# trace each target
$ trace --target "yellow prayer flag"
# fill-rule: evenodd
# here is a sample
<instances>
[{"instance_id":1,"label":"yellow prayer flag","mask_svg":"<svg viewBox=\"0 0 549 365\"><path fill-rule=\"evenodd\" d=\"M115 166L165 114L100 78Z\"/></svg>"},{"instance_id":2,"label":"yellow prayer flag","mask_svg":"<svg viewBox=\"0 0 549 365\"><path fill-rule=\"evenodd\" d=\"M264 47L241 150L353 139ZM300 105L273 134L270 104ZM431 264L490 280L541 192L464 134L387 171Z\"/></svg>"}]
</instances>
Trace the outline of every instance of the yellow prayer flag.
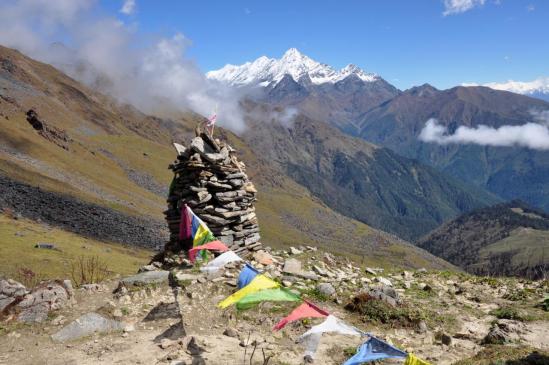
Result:
<instances>
[{"instance_id":1,"label":"yellow prayer flag","mask_svg":"<svg viewBox=\"0 0 549 365\"><path fill-rule=\"evenodd\" d=\"M248 294L256 292L265 289L278 288L279 284L271 279L261 274L258 275L247 285L219 303L218 302L218 307L225 308L239 301Z\"/></svg>"},{"instance_id":2,"label":"yellow prayer flag","mask_svg":"<svg viewBox=\"0 0 549 365\"><path fill-rule=\"evenodd\" d=\"M404 365L431 365L431 364L425 361L418 358L414 355L410 353L408 353L408 355L404 363Z\"/></svg>"},{"instance_id":3,"label":"yellow prayer flag","mask_svg":"<svg viewBox=\"0 0 549 365\"><path fill-rule=\"evenodd\" d=\"M211 232L205 224L201 222L194 236L193 241L193 246L198 246L212 241L216 239L215 238Z\"/></svg>"}]
</instances>

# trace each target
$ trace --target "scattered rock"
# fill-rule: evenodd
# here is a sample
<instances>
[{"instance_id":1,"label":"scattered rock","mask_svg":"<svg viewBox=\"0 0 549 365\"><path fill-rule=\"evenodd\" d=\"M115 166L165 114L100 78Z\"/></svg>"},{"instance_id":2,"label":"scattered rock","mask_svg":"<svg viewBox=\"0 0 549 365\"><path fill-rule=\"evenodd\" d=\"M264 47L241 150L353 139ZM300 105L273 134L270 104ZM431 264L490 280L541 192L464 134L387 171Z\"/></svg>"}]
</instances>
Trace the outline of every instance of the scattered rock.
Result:
<instances>
[{"instance_id":1,"label":"scattered rock","mask_svg":"<svg viewBox=\"0 0 549 365\"><path fill-rule=\"evenodd\" d=\"M107 319L96 313L91 312L80 317L56 333L51 336L54 341L59 342L64 342L73 340L88 336L94 333L105 333L124 329L124 325L120 322L113 320Z\"/></svg>"},{"instance_id":2,"label":"scattered rock","mask_svg":"<svg viewBox=\"0 0 549 365\"><path fill-rule=\"evenodd\" d=\"M239 338L239 332L233 328L227 328L223 333L223 335L234 338Z\"/></svg>"},{"instance_id":3,"label":"scattered rock","mask_svg":"<svg viewBox=\"0 0 549 365\"><path fill-rule=\"evenodd\" d=\"M30 323L43 322L48 316L49 312L60 309L69 304L73 291L72 286L66 287L65 281L48 281L40 284L31 291L10 304L10 308L5 308L4 312L8 311L17 318L19 322Z\"/></svg>"},{"instance_id":4,"label":"scattered rock","mask_svg":"<svg viewBox=\"0 0 549 365\"><path fill-rule=\"evenodd\" d=\"M391 281L390 280L383 277L377 277L376 276L375 281L380 283L386 286L388 286L392 287L393 285Z\"/></svg>"},{"instance_id":5,"label":"scattered rock","mask_svg":"<svg viewBox=\"0 0 549 365\"><path fill-rule=\"evenodd\" d=\"M301 272L302 270L301 262L300 261L296 259L290 258L291 259L287 259L284 263L283 269L283 273L292 274L297 274Z\"/></svg>"},{"instance_id":6,"label":"scattered rock","mask_svg":"<svg viewBox=\"0 0 549 365\"><path fill-rule=\"evenodd\" d=\"M127 286L146 286L152 284L159 284L168 283L169 271L146 271L140 273L133 276L128 277L121 280L122 283Z\"/></svg>"},{"instance_id":7,"label":"scattered rock","mask_svg":"<svg viewBox=\"0 0 549 365\"><path fill-rule=\"evenodd\" d=\"M38 243L33 247L41 249L50 249L52 250L57 249L55 245L54 244L46 243Z\"/></svg>"},{"instance_id":8,"label":"scattered rock","mask_svg":"<svg viewBox=\"0 0 549 365\"><path fill-rule=\"evenodd\" d=\"M254 260L263 265L269 265L273 264L273 260L272 255L263 250L258 250L260 251L256 251L253 255Z\"/></svg>"},{"instance_id":9,"label":"scattered rock","mask_svg":"<svg viewBox=\"0 0 549 365\"><path fill-rule=\"evenodd\" d=\"M178 344L178 341L173 340L168 338L164 338L160 340L160 342L159 347L163 349L168 349L168 348Z\"/></svg>"},{"instance_id":10,"label":"scattered rock","mask_svg":"<svg viewBox=\"0 0 549 365\"><path fill-rule=\"evenodd\" d=\"M18 299L16 298L26 295L28 291L25 286L18 282L14 280L8 279L6 280L1 278L0 283L0 313L3 312L6 307L12 303Z\"/></svg>"},{"instance_id":11,"label":"scattered rock","mask_svg":"<svg viewBox=\"0 0 549 365\"><path fill-rule=\"evenodd\" d=\"M328 283L321 283L317 285L316 289L321 293L325 295L330 297L336 293L336 291L332 284Z\"/></svg>"},{"instance_id":12,"label":"scattered rock","mask_svg":"<svg viewBox=\"0 0 549 365\"><path fill-rule=\"evenodd\" d=\"M452 337L444 333L443 332L440 336L441 343L447 346L450 346L452 343Z\"/></svg>"},{"instance_id":13,"label":"scattered rock","mask_svg":"<svg viewBox=\"0 0 549 365\"><path fill-rule=\"evenodd\" d=\"M152 264L148 264L150 265L146 265L139 268L138 273L140 273L150 271L154 271L158 270L158 267Z\"/></svg>"},{"instance_id":14,"label":"scattered rock","mask_svg":"<svg viewBox=\"0 0 549 365\"><path fill-rule=\"evenodd\" d=\"M302 251L292 246L293 247L290 247L288 252L292 255L297 255L302 254Z\"/></svg>"},{"instance_id":15,"label":"scattered rock","mask_svg":"<svg viewBox=\"0 0 549 365\"><path fill-rule=\"evenodd\" d=\"M327 276L327 272L323 269L320 267L316 265L313 265L312 267L313 269L318 275L323 276Z\"/></svg>"},{"instance_id":16,"label":"scattered rock","mask_svg":"<svg viewBox=\"0 0 549 365\"><path fill-rule=\"evenodd\" d=\"M93 284L84 284L79 288L83 288L81 289L91 292L98 292L103 291L103 287L99 284L95 284L95 283Z\"/></svg>"}]
</instances>

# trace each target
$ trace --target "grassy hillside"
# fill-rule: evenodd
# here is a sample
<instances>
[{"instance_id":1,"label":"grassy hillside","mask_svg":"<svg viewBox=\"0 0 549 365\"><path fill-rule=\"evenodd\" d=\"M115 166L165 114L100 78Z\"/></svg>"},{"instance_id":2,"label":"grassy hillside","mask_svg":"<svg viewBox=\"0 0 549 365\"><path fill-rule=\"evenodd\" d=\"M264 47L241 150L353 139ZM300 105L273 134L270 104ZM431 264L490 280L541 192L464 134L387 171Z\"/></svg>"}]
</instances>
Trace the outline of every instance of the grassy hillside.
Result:
<instances>
[{"instance_id":1,"label":"grassy hillside","mask_svg":"<svg viewBox=\"0 0 549 365\"><path fill-rule=\"evenodd\" d=\"M529 207L524 202L515 201L510 203L502 204L474 211L449 222L418 241L418 246L463 268L473 273L489 275L513 275L526 276L535 278L546 277L549 269L549 215Z\"/></svg>"},{"instance_id":2,"label":"grassy hillside","mask_svg":"<svg viewBox=\"0 0 549 365\"><path fill-rule=\"evenodd\" d=\"M69 212L48 214L49 195L28 188L37 186L44 191L55 192L55 201L70 201L71 197L86 204L70 204L75 209L101 211L97 206L104 207L124 216L124 224L133 224L132 216L140 222L151 222L152 226L163 226L164 231L157 234L160 240L167 232L162 213L166 206L166 192L172 176L167 167L175 158L175 151L171 145L172 140L187 144L200 117L191 113L179 116L177 120L161 119L147 116L128 106L120 105L108 97L86 87L49 66L32 60L15 51L0 47L0 128L3 132L0 136L0 174L14 181L26 184L23 190L39 196L44 209L35 208L30 212L30 203L19 202L17 207L24 216L35 217L91 238L89 230L83 231L79 225L61 221L64 214L73 215ZM449 267L448 265L425 252L359 222L336 213L313 197L308 190L274 168L269 160L257 155L262 152L233 134L219 129L218 136L227 139L241 154L248 167L248 171L259 190L258 216L265 244L275 246L308 244L322 245L342 254L361 254L380 262L395 251L406 257L403 266ZM43 127L39 129L29 122L28 112L32 109ZM103 224L112 225L112 221Z\"/></svg>"},{"instance_id":3,"label":"grassy hillside","mask_svg":"<svg viewBox=\"0 0 549 365\"><path fill-rule=\"evenodd\" d=\"M108 276L134 274L139 267L149 262L152 252L144 249L90 239L43 224L24 219L15 219L5 214L0 214L0 276L4 276L23 280L21 271L30 270L36 274L36 279L43 278L48 278L62 279L71 278L71 269L81 257L87 259L96 257L108 268ZM34 248L37 243L47 243L55 245L55 249Z\"/></svg>"}]
</instances>

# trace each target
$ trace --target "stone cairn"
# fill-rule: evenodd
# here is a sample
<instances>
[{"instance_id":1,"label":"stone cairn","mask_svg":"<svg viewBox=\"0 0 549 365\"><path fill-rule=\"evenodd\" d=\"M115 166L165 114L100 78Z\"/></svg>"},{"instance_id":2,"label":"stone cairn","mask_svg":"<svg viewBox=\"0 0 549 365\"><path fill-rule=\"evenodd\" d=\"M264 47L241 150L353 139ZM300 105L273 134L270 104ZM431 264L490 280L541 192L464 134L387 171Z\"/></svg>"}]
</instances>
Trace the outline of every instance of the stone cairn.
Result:
<instances>
[{"instance_id":1,"label":"stone cairn","mask_svg":"<svg viewBox=\"0 0 549 365\"><path fill-rule=\"evenodd\" d=\"M186 204L206 223L216 238L223 242L232 250L242 256L248 256L252 251L256 251L261 248L259 228L254 206L257 191L246 175L245 164L237 159L234 148L223 142L197 130L197 137L193 138L188 148L174 143L178 153L177 161L169 166L175 175L168 199L168 209L165 213L170 231L170 240L166 247L166 251L176 252L181 251L181 243L179 239L181 208Z\"/></svg>"}]
</instances>

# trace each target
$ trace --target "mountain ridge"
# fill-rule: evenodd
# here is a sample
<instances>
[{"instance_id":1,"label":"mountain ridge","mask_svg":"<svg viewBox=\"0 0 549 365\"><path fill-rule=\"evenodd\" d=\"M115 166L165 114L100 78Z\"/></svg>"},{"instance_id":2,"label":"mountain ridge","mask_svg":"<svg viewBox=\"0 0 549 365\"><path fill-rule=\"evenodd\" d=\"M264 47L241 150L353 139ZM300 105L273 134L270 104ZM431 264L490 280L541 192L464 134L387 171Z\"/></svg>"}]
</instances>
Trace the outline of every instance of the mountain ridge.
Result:
<instances>
[{"instance_id":1,"label":"mountain ridge","mask_svg":"<svg viewBox=\"0 0 549 365\"><path fill-rule=\"evenodd\" d=\"M444 258L469 272L479 275L492 275L521 276L537 279L546 277L549 266L549 236L549 215L539 210L534 209L520 200L509 202L483 208L467 213L450 221L418 240L417 245L440 257Z\"/></svg>"},{"instance_id":2,"label":"mountain ridge","mask_svg":"<svg viewBox=\"0 0 549 365\"><path fill-rule=\"evenodd\" d=\"M354 64L350 64L338 71L334 69L330 66L313 60L300 52L295 48L289 48L280 59L269 58L264 55L251 62L247 62L240 66L228 64L220 69L207 72L206 75L209 79L227 83L232 86L264 86L274 87L286 75L290 75L294 81L298 82L304 77L308 78L311 83L318 85L329 83L336 83L350 76L354 76L365 82L374 82L380 79L378 75L371 73L367 73Z\"/></svg>"},{"instance_id":3,"label":"mountain ridge","mask_svg":"<svg viewBox=\"0 0 549 365\"><path fill-rule=\"evenodd\" d=\"M178 120L162 119L145 115L129 105L120 105L111 98L84 86L50 66L33 60L14 50L0 47L0 142L0 173L21 183L59 194L67 194L73 198L147 220L160 218L165 207L165 194L149 184L168 187L172 176L167 167L176 156L170 142L190 140L195 126L206 119L193 113L182 114ZM406 252L406 264L415 267L449 267L447 263L393 236L335 212L310 193L306 188L269 166L269 161L263 159L243 140L229 131L220 128L215 130L219 137L226 138L245 158L249 175L261 192L257 208L264 243L276 246L285 246L297 242L332 248L337 247L340 254L369 258L364 254L374 248L377 252L376 261L389 263L403 260L394 252ZM67 137L64 148L50 140L44 130L37 130L30 124L27 114L31 108L43 129L63 132ZM35 198L43 204L39 208L42 221L55 225L55 220L47 219L49 199ZM25 203L16 207L7 205L0 208L24 209Z\"/></svg>"}]
</instances>

